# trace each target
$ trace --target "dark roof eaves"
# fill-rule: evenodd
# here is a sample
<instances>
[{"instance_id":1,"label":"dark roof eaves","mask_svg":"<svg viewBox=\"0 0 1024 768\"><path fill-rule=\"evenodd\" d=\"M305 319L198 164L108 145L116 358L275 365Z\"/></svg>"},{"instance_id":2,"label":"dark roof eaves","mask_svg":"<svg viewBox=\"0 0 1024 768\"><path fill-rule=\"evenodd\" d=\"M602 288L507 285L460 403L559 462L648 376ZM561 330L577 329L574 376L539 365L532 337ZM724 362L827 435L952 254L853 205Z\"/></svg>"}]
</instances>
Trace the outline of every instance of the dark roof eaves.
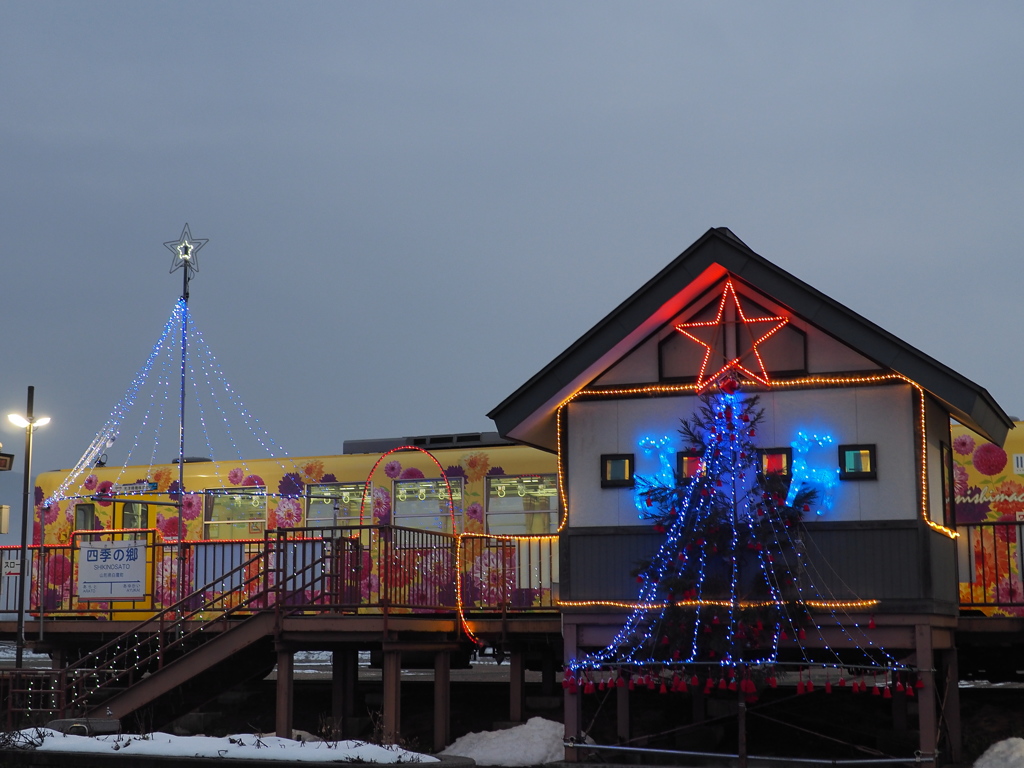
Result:
<instances>
[{"instance_id":1,"label":"dark roof eaves","mask_svg":"<svg viewBox=\"0 0 1024 768\"><path fill-rule=\"evenodd\" d=\"M985 436L1001 444L1013 422L985 389L760 256L727 230L711 229L567 349L489 413L503 436L514 428L649 317L652 312L715 263L760 289L826 332L879 363L915 381L961 415L969 417Z\"/></svg>"}]
</instances>

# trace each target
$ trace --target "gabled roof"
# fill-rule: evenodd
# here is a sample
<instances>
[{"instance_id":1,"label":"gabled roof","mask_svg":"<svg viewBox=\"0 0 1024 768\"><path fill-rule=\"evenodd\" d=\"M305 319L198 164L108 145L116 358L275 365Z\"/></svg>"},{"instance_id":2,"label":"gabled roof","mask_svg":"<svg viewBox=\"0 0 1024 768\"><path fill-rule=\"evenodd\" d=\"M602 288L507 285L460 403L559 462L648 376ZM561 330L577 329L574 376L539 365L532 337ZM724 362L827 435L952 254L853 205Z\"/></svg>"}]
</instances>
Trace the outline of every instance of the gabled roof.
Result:
<instances>
[{"instance_id":1,"label":"gabled roof","mask_svg":"<svg viewBox=\"0 0 1024 768\"><path fill-rule=\"evenodd\" d=\"M712 228L666 267L488 414L502 436L548 449L555 450L555 415L558 405L575 392L589 384L644 339L678 313L689 302L730 272L789 308L797 315L880 365L915 381L948 409L952 417L988 439L1001 445L1014 424L986 390L758 255L726 228Z\"/></svg>"}]
</instances>

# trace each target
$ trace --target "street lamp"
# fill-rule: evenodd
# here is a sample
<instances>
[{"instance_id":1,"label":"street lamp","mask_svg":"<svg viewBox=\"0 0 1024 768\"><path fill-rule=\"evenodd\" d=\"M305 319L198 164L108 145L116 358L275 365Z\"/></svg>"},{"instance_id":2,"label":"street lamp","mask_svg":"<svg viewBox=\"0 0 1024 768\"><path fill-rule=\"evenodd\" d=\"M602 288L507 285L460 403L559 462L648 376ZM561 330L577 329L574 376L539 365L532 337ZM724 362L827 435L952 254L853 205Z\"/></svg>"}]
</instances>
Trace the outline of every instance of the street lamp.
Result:
<instances>
[{"instance_id":1,"label":"street lamp","mask_svg":"<svg viewBox=\"0 0 1024 768\"><path fill-rule=\"evenodd\" d=\"M9 414L7 419L19 428L24 428L26 436L22 509L22 522L20 546L20 572L15 668L23 668L23 653L25 645L25 602L28 552L29 500L30 496L33 435L35 429L50 422L50 417L33 417L34 387L29 385L27 393L27 402L26 415Z\"/></svg>"}]
</instances>

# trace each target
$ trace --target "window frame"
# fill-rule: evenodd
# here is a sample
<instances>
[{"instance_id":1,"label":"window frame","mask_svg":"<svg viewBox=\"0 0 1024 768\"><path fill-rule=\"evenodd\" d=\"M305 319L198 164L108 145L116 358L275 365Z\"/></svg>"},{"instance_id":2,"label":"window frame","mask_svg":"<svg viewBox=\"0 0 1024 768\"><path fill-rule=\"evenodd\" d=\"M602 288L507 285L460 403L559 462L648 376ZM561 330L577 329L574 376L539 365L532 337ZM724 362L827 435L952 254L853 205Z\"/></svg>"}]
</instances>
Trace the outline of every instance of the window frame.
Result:
<instances>
[{"instance_id":1,"label":"window frame","mask_svg":"<svg viewBox=\"0 0 1024 768\"><path fill-rule=\"evenodd\" d=\"M693 449L677 451L676 460L676 470L677 476L680 481L689 481L704 474L706 468L703 463L704 451ZM685 466L688 459L693 459L697 461L697 470L693 473L687 473Z\"/></svg>"},{"instance_id":2,"label":"window frame","mask_svg":"<svg viewBox=\"0 0 1024 768\"><path fill-rule=\"evenodd\" d=\"M839 480L877 480L877 444L843 444L838 446ZM846 470L846 457L848 453L868 451L869 457L870 471L857 471L851 472Z\"/></svg>"},{"instance_id":3,"label":"window frame","mask_svg":"<svg viewBox=\"0 0 1024 768\"><path fill-rule=\"evenodd\" d=\"M757 448L758 464L758 472L765 476L774 475L783 478L791 480L793 476L793 451L792 447L773 447L769 448ZM786 471L782 472L767 472L765 468L765 459L771 455L785 455L785 461Z\"/></svg>"},{"instance_id":4,"label":"window frame","mask_svg":"<svg viewBox=\"0 0 1024 768\"><path fill-rule=\"evenodd\" d=\"M635 484L635 453L612 453L610 454L601 454L600 466L601 488L632 488ZM612 478L610 470L613 462L625 462L625 478Z\"/></svg>"}]
</instances>

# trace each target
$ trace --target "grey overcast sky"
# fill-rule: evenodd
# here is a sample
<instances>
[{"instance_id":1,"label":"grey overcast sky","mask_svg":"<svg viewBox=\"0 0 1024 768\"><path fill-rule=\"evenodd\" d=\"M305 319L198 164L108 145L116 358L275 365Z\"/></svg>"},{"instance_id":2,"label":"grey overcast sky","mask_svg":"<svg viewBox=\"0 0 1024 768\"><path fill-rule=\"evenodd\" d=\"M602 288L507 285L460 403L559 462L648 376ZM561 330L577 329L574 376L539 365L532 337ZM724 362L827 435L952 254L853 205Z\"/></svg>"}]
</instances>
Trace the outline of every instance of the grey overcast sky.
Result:
<instances>
[{"instance_id":1,"label":"grey overcast sky","mask_svg":"<svg viewBox=\"0 0 1024 768\"><path fill-rule=\"evenodd\" d=\"M0 297L0 413L23 412L27 385L36 387L36 412L54 418L36 437L36 470L74 465L146 358L181 290L163 242L177 238L185 222L206 244L191 293L192 314L242 402L292 456L339 452L345 439L493 429L485 414L712 226L728 226L755 251L983 386L1012 414L1024 414L1019 347L1024 100L1024 5L1018 2L409 2L61 2L0 1ZM2 419L0 441L20 457L23 433ZM168 441L159 458L177 455Z\"/></svg>"}]
</instances>

